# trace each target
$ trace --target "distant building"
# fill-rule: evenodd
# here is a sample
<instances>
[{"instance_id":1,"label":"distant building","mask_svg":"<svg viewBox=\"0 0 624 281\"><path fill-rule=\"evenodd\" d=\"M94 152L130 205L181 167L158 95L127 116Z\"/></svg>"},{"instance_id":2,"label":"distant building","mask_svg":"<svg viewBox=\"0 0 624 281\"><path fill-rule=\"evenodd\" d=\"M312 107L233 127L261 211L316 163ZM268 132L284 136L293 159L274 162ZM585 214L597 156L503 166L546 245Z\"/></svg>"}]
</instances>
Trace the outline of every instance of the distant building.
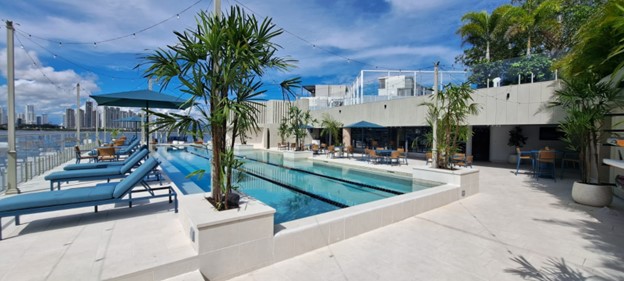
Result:
<instances>
[{"instance_id":1,"label":"distant building","mask_svg":"<svg viewBox=\"0 0 624 281\"><path fill-rule=\"evenodd\" d=\"M85 104L84 119L83 126L86 128L93 128L94 126L93 124L94 122L92 115L93 117L92 111L93 113L93 102L89 101L88 100Z\"/></svg>"},{"instance_id":2,"label":"distant building","mask_svg":"<svg viewBox=\"0 0 624 281\"><path fill-rule=\"evenodd\" d=\"M25 123L28 124L35 124L36 120L35 115L34 105L26 105L25 116Z\"/></svg>"},{"instance_id":3,"label":"distant building","mask_svg":"<svg viewBox=\"0 0 624 281\"><path fill-rule=\"evenodd\" d=\"M75 122L75 110L70 108L67 108L65 112L63 126L68 129L72 129L76 127Z\"/></svg>"},{"instance_id":4,"label":"distant building","mask_svg":"<svg viewBox=\"0 0 624 281\"><path fill-rule=\"evenodd\" d=\"M390 76L382 77L378 78L379 82L378 93L379 96L410 96L427 95L432 93L431 89L426 88L421 85L417 84L412 76L399 75L397 76Z\"/></svg>"},{"instance_id":5,"label":"distant building","mask_svg":"<svg viewBox=\"0 0 624 281\"><path fill-rule=\"evenodd\" d=\"M36 119L36 123L37 125L41 125L43 124L42 121L42 116L37 116Z\"/></svg>"},{"instance_id":6,"label":"distant building","mask_svg":"<svg viewBox=\"0 0 624 281\"><path fill-rule=\"evenodd\" d=\"M49 124L48 114L43 114L41 115L42 119L42 124Z\"/></svg>"},{"instance_id":7,"label":"distant building","mask_svg":"<svg viewBox=\"0 0 624 281\"><path fill-rule=\"evenodd\" d=\"M5 124L7 123L7 119L6 112L4 108L5 107L0 107L0 124Z\"/></svg>"}]
</instances>

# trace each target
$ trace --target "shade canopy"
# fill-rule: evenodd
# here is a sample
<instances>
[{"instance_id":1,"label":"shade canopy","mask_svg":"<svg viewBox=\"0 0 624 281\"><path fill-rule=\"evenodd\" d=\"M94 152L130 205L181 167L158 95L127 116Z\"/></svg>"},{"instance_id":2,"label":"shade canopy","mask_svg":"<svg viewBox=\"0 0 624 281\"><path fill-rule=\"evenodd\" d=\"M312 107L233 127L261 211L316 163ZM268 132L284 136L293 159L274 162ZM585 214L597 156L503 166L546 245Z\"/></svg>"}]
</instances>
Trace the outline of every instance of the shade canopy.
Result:
<instances>
[{"instance_id":1,"label":"shade canopy","mask_svg":"<svg viewBox=\"0 0 624 281\"><path fill-rule=\"evenodd\" d=\"M185 104L186 99L148 90L139 90L137 91L132 91L112 93L106 94L90 95L97 103L100 106L134 107L143 108L179 109L187 109L191 104Z\"/></svg>"},{"instance_id":2,"label":"shade canopy","mask_svg":"<svg viewBox=\"0 0 624 281\"><path fill-rule=\"evenodd\" d=\"M170 109L187 109L192 104L188 103L187 104L185 99L149 90L139 90L137 91L132 91L112 93L107 94L91 95L89 96L97 102L98 106L134 107L147 109L151 108ZM145 140L149 143L149 130L145 129Z\"/></svg>"},{"instance_id":3,"label":"shade canopy","mask_svg":"<svg viewBox=\"0 0 624 281\"><path fill-rule=\"evenodd\" d=\"M344 128L377 128L381 129L386 127L377 124L365 121L360 121L358 122L344 126Z\"/></svg>"}]
</instances>

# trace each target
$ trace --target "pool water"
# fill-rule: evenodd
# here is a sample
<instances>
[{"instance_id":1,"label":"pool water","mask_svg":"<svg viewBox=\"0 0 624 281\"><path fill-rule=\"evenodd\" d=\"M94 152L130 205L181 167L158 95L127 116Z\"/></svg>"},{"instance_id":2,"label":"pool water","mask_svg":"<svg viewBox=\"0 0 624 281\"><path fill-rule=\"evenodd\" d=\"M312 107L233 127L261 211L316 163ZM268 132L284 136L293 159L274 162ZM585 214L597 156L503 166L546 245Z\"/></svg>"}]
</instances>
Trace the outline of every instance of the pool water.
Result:
<instances>
[{"instance_id":1,"label":"pool water","mask_svg":"<svg viewBox=\"0 0 624 281\"><path fill-rule=\"evenodd\" d=\"M435 183L414 184L410 178L404 177L395 177L371 173L362 170L321 164L308 160L296 161L292 163L284 162L281 153L254 150L243 154L242 180L237 183L240 192L244 193L276 209L275 222L277 224L364 203L386 198L401 194L435 186ZM210 167L210 151L202 148L188 147L181 149L167 149L163 147L158 149L158 156L162 161L161 167L184 194L189 194L210 192L211 188ZM205 171L204 175L188 177L189 174L200 169Z\"/></svg>"}]
</instances>

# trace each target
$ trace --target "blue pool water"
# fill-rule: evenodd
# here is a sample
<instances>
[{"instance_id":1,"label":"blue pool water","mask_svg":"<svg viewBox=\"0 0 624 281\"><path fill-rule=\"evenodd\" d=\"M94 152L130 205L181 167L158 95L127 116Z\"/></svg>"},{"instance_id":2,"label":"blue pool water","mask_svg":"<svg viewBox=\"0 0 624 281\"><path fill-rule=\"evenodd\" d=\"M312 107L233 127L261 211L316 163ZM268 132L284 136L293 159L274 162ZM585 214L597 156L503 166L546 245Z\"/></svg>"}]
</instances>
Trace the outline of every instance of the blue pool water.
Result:
<instances>
[{"instance_id":1,"label":"blue pool water","mask_svg":"<svg viewBox=\"0 0 624 281\"><path fill-rule=\"evenodd\" d=\"M275 153L264 151L253 151L242 155L245 163L242 168L244 177L238 184L240 191L259 200L276 209L275 220L276 224L322 213L342 208L373 201L413 191L431 187L438 184L414 184L410 178L394 177L369 173L365 171L351 168L331 166L317 163L307 160L296 161L292 163L284 162L281 153ZM162 167L183 193L188 194L209 192L211 183L210 174L210 152L201 148L188 147L184 149L159 149L159 158L164 159ZM191 173L201 169L207 172L202 176L186 177Z\"/></svg>"}]
</instances>

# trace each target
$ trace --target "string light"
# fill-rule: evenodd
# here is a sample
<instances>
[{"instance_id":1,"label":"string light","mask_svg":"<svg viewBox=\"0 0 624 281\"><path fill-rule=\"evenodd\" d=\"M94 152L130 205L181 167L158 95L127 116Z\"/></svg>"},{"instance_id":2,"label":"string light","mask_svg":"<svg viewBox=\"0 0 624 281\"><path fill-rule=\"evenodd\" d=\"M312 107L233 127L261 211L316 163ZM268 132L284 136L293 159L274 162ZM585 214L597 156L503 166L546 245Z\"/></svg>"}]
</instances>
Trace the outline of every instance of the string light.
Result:
<instances>
[{"instance_id":1,"label":"string light","mask_svg":"<svg viewBox=\"0 0 624 281\"><path fill-rule=\"evenodd\" d=\"M21 33L17 33L18 37L15 38L19 38L19 36L24 36L24 38L29 40L29 41L50 54L55 58L59 58L77 67L90 72L99 74L99 75L111 78L114 78L122 80L128 80L132 81L141 79L143 78L132 78L115 76L109 75L103 72L96 71L74 62L68 59L53 52L47 48L46 48L31 38L26 37L22 34Z\"/></svg>"},{"instance_id":2,"label":"string light","mask_svg":"<svg viewBox=\"0 0 624 281\"><path fill-rule=\"evenodd\" d=\"M86 45L90 44L97 45L97 43L105 43L119 40L133 36L137 36L135 35L149 30L170 20L175 17L179 19L180 15L184 13L204 0L199 0L177 13L172 16L154 24L147 27L131 33L124 35L116 37L106 39L92 42L66 42L58 41L39 36L31 34L22 30L16 29L16 30L36 39L53 42L58 42L60 47L64 44L77 45Z\"/></svg>"}]
</instances>

